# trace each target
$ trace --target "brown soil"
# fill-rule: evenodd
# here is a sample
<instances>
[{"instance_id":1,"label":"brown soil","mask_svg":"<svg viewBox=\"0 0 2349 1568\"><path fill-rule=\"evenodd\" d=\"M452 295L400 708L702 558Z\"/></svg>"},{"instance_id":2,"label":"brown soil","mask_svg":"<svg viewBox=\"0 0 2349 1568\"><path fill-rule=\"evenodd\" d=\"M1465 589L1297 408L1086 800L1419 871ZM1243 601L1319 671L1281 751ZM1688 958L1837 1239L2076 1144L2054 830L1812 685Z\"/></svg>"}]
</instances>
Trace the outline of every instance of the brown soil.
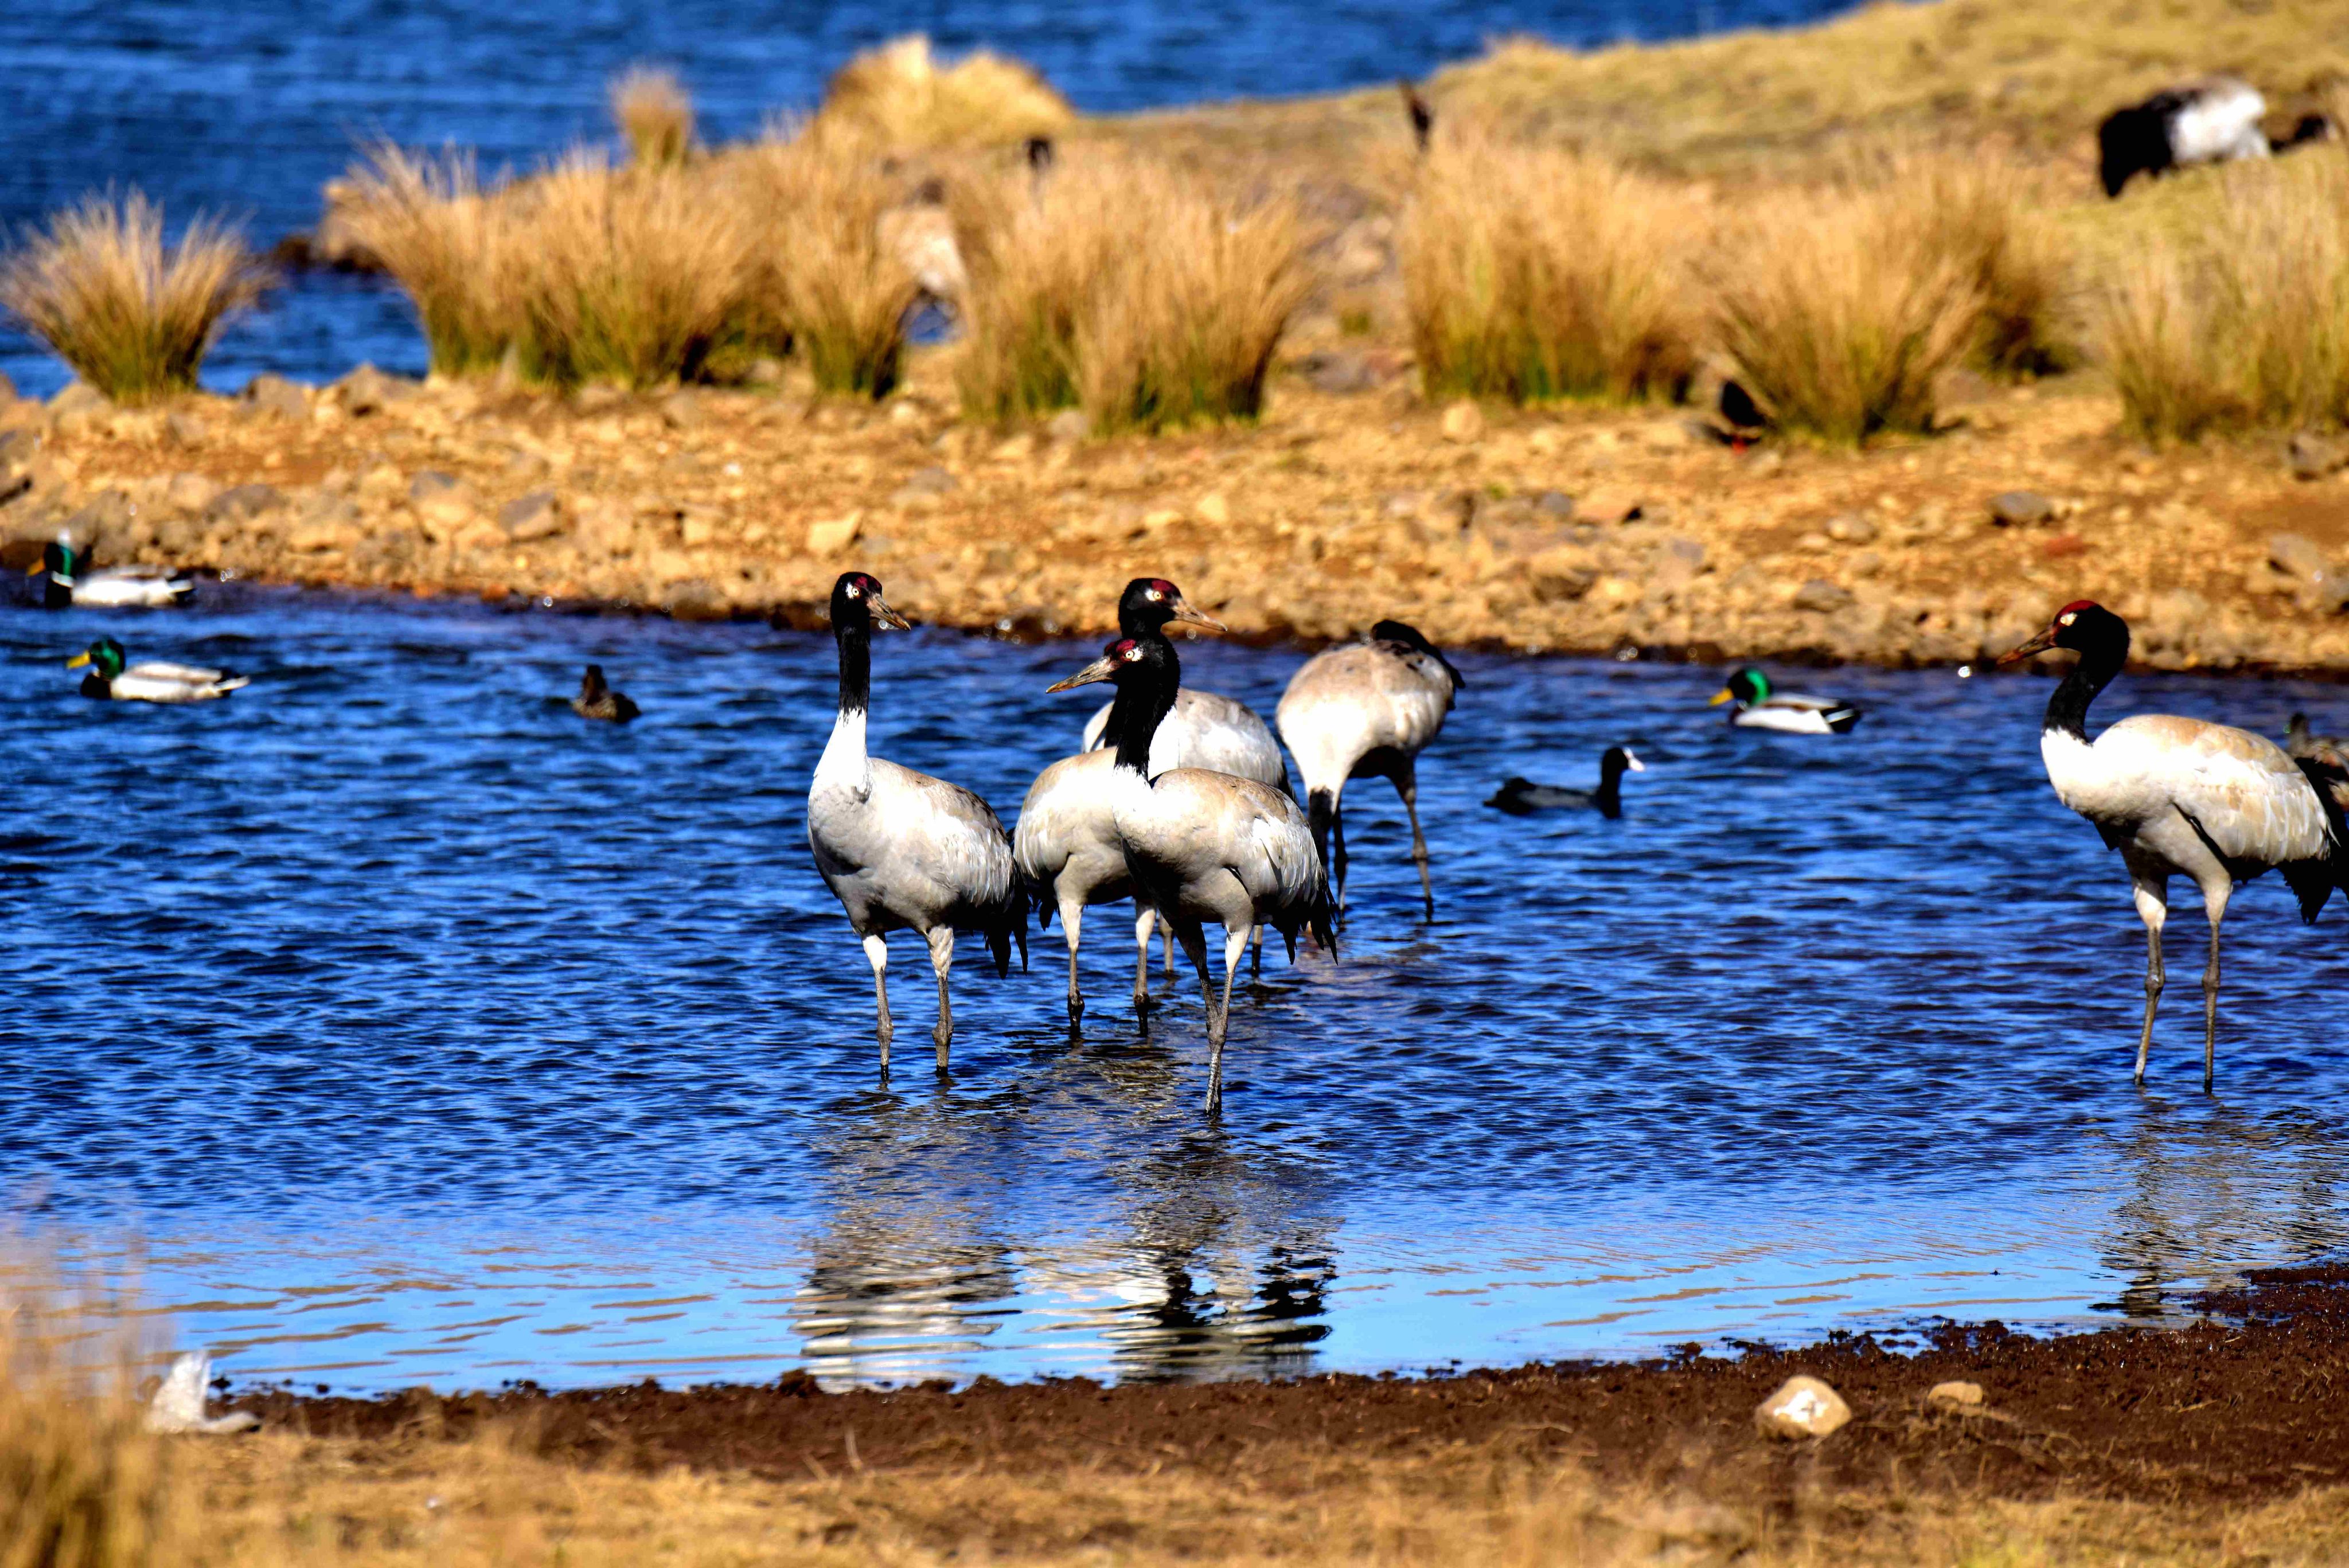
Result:
<instances>
[{"instance_id":1,"label":"brown soil","mask_svg":"<svg viewBox=\"0 0 2349 1568\"><path fill-rule=\"evenodd\" d=\"M1137 573L1171 576L1247 637L1311 640L1351 636L1382 615L1412 620L1439 642L1521 649L1942 663L1981 659L2019 641L2066 600L2095 597L2132 619L2139 656L2158 666L2349 668L2349 619L2330 613L2325 590L2270 566L2270 535L2297 533L2321 556L2349 542L2349 477L2294 481L2273 441L2152 453L2123 442L2111 394L2081 377L2020 389L1955 389L1959 425L1942 436L1841 453L1781 445L1731 451L1674 410L1486 411L1450 421L1417 398L1395 353L1307 338L1298 350L1336 357L1363 390L1317 390L1306 363L1280 378L1262 424L1151 440L990 431L955 421L949 364L924 359L908 390L882 410L828 403L784 389L564 400L472 387L398 388L377 408L343 389L282 389L280 405L199 397L166 410L0 408L0 558L15 563L63 526L105 559L153 561L266 580L632 605L689 617L812 617L844 566L873 570L916 619L1004 632L1106 631L1119 585ZM2053 515L2033 525L1994 525L1990 498L2017 489L2044 494ZM547 499L533 521L507 510L534 494Z\"/></svg>"},{"instance_id":2,"label":"brown soil","mask_svg":"<svg viewBox=\"0 0 2349 1568\"><path fill-rule=\"evenodd\" d=\"M370 1400L249 1393L233 1401L278 1429L343 1440L464 1440L493 1423L519 1432L546 1459L652 1471L678 1465L781 1480L877 1472L1031 1475L1065 1468L1095 1475L1173 1473L1262 1489L1333 1460L1385 1461L1500 1451L1538 1466L1570 1466L1609 1490L1698 1490L1716 1503L1765 1511L1824 1490L1862 1501L1917 1494L2031 1501L2055 1497L2230 1509L2349 1480L2349 1268L2256 1272L2246 1287L2201 1300L2212 1319L2180 1330L2120 1328L2034 1339L1989 1324L1945 1329L1921 1355L1897 1355L1868 1337L1840 1337L1803 1350L1618 1365L1560 1364L1432 1378L1325 1376L1284 1382L1102 1386L1082 1379L825 1395L802 1373L766 1386L666 1390L654 1386L550 1394L531 1387L441 1399L421 1390ZM1851 1403L1855 1418L1833 1438L1787 1445L1755 1437L1754 1406L1795 1371L1825 1377ZM1969 1414L1931 1407L1926 1390L1945 1378L1980 1383L1988 1403Z\"/></svg>"}]
</instances>

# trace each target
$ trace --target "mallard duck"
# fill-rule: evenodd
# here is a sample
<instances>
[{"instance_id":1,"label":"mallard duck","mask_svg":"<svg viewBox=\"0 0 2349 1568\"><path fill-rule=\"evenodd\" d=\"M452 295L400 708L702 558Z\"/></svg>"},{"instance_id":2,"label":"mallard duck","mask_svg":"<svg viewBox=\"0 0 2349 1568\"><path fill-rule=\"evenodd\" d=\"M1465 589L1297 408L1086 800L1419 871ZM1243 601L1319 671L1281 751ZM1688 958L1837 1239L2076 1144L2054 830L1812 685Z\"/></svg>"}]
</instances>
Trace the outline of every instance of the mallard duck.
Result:
<instances>
[{"instance_id":1,"label":"mallard duck","mask_svg":"<svg viewBox=\"0 0 2349 1568\"><path fill-rule=\"evenodd\" d=\"M1627 746L1617 745L1604 752L1600 760L1600 781L1596 790L1537 784L1520 777L1510 777L1485 805L1511 815L1524 815L1542 809L1594 808L1610 819L1620 815L1620 783L1626 771L1645 771L1644 765Z\"/></svg>"},{"instance_id":2,"label":"mallard duck","mask_svg":"<svg viewBox=\"0 0 2349 1568\"><path fill-rule=\"evenodd\" d=\"M578 695L570 701L574 711L586 719L626 723L639 716L640 709L631 699L610 689L600 665L589 664L585 669Z\"/></svg>"},{"instance_id":3,"label":"mallard duck","mask_svg":"<svg viewBox=\"0 0 2349 1568\"><path fill-rule=\"evenodd\" d=\"M89 667L80 687L81 695L92 698L170 703L191 702L220 698L248 684L250 679L223 670L155 660L128 666L124 648L111 638L104 638L66 662L68 669Z\"/></svg>"},{"instance_id":4,"label":"mallard duck","mask_svg":"<svg viewBox=\"0 0 2349 1568\"><path fill-rule=\"evenodd\" d=\"M27 576L46 576L44 607L160 607L175 604L192 591L191 582L160 566L120 566L91 570L67 538L63 536L45 545L42 565L28 571Z\"/></svg>"},{"instance_id":5,"label":"mallard duck","mask_svg":"<svg viewBox=\"0 0 2349 1568\"><path fill-rule=\"evenodd\" d=\"M1711 705L1735 703L1730 721L1733 725L1797 733L1846 733L1853 728L1862 715L1857 708L1831 699L1775 691L1761 670L1748 666L1731 676L1721 691L1711 699Z\"/></svg>"}]
</instances>

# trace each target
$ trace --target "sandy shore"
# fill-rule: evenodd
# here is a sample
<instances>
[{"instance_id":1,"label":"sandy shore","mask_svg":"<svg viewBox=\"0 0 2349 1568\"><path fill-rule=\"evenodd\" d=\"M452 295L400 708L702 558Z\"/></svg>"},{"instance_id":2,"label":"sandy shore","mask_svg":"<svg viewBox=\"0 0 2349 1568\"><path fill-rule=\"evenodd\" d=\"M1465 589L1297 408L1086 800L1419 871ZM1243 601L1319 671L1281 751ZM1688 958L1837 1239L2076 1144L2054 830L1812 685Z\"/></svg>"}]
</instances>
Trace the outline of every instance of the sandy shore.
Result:
<instances>
[{"instance_id":1,"label":"sandy shore","mask_svg":"<svg viewBox=\"0 0 2349 1568\"><path fill-rule=\"evenodd\" d=\"M2020 389L1955 386L1946 434L1851 452L1722 445L1682 410L1525 411L1423 405L1396 354L1306 341L1261 424L1168 437L1092 441L1064 428L999 432L957 421L940 356L925 356L905 391L880 408L827 403L782 389L557 398L357 375L326 389L266 383L257 396L123 411L83 394L0 407L0 556L20 566L61 527L105 560L160 562L256 579L633 605L683 617L810 617L844 566L872 569L912 615L933 623L1034 633L1104 631L1118 586L1139 572L1169 576L1251 639L1341 639L1388 615L1413 621L1438 641L1525 650L1933 663L1975 660L2017 642L2066 599L2095 597L2133 620L2140 657L2159 667L2349 668L2349 631L2331 564L2349 544L2349 477L2295 478L2278 441L2151 453L2122 441L2108 393L2081 376Z\"/></svg>"},{"instance_id":2,"label":"sandy shore","mask_svg":"<svg viewBox=\"0 0 2349 1568\"><path fill-rule=\"evenodd\" d=\"M837 1562L1486 1561L2329 1561L2349 1547L2349 1272L2318 1269L2256 1274L2250 1288L2200 1300L2211 1320L2175 1331L2118 1327L2041 1340L1987 1324L1943 1329L1920 1354L1898 1355L1865 1336L1730 1359L1692 1355L1631 1366L1551 1365L1438 1378L1319 1376L1287 1382L1102 1386L1084 1380L826 1394L798 1374L767 1386L335 1398L259 1393L233 1400L268 1423L260 1439L197 1451L222 1526L266 1533L286 1485L357 1530L453 1550L532 1516L581 1550L610 1545L666 1509L670 1532L730 1542L750 1509L767 1543L838 1550ZM1825 1440L1772 1441L1755 1434L1754 1406L1794 1372L1826 1377L1852 1405L1851 1424ZM1980 1384L1986 1400L1971 1410L1934 1403L1927 1390L1947 1379ZM762 1557L646 1551L659 1561L767 1561Z\"/></svg>"}]
</instances>

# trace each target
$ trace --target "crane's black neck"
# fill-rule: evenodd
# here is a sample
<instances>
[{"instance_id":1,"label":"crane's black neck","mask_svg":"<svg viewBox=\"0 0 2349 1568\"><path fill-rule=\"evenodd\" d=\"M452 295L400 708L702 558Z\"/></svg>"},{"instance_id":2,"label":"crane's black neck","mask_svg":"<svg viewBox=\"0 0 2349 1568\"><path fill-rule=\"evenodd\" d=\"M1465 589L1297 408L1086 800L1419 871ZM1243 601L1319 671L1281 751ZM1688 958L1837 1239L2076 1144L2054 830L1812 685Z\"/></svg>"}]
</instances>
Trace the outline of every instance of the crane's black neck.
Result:
<instances>
[{"instance_id":1,"label":"crane's black neck","mask_svg":"<svg viewBox=\"0 0 2349 1568\"><path fill-rule=\"evenodd\" d=\"M840 715L864 714L869 711L871 626L869 617L861 615L854 618L834 617L833 630L839 654L838 706Z\"/></svg>"},{"instance_id":2,"label":"crane's black neck","mask_svg":"<svg viewBox=\"0 0 2349 1568\"><path fill-rule=\"evenodd\" d=\"M1174 707L1180 680L1179 659L1171 642L1154 629L1132 639L1143 658L1120 670L1108 732L1114 736L1116 765L1149 777L1149 755L1157 728Z\"/></svg>"},{"instance_id":3,"label":"crane's black neck","mask_svg":"<svg viewBox=\"0 0 2349 1568\"><path fill-rule=\"evenodd\" d=\"M2093 626L2085 623L2086 611L2074 642L2082 656L2049 699L2043 725L2044 732L2065 733L2083 742L2086 741L2086 716L2091 703L2125 666L2131 640L2125 622L2105 611L2092 612L2100 618Z\"/></svg>"}]
</instances>

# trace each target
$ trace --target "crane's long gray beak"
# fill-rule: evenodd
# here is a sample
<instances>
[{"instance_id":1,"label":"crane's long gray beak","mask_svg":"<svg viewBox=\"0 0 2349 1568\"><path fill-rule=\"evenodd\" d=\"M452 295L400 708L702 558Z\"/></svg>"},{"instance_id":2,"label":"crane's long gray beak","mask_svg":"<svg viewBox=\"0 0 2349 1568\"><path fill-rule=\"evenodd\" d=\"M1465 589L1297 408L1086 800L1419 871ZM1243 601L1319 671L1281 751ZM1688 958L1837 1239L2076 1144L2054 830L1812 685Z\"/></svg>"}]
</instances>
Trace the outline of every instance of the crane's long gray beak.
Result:
<instances>
[{"instance_id":1,"label":"crane's long gray beak","mask_svg":"<svg viewBox=\"0 0 2349 1568\"><path fill-rule=\"evenodd\" d=\"M867 597L868 610L874 622L880 626L895 629L911 629L911 623L898 612L892 608L877 593Z\"/></svg>"},{"instance_id":2,"label":"crane's long gray beak","mask_svg":"<svg viewBox=\"0 0 2349 1568\"><path fill-rule=\"evenodd\" d=\"M1175 621L1196 626L1222 632L1228 632L1230 628L1226 624L1197 609L1183 596L1178 593L1172 604L1172 618Z\"/></svg>"},{"instance_id":3,"label":"crane's long gray beak","mask_svg":"<svg viewBox=\"0 0 2349 1568\"><path fill-rule=\"evenodd\" d=\"M1105 655L1088 665L1075 674L1047 687L1048 693L1065 691L1087 684L1108 681L1113 679L1116 664L1114 659Z\"/></svg>"},{"instance_id":4,"label":"crane's long gray beak","mask_svg":"<svg viewBox=\"0 0 2349 1568\"><path fill-rule=\"evenodd\" d=\"M2018 647L1998 657L1995 662L1999 667L2017 662L2049 649L2054 646L2054 628L2051 626Z\"/></svg>"}]
</instances>

